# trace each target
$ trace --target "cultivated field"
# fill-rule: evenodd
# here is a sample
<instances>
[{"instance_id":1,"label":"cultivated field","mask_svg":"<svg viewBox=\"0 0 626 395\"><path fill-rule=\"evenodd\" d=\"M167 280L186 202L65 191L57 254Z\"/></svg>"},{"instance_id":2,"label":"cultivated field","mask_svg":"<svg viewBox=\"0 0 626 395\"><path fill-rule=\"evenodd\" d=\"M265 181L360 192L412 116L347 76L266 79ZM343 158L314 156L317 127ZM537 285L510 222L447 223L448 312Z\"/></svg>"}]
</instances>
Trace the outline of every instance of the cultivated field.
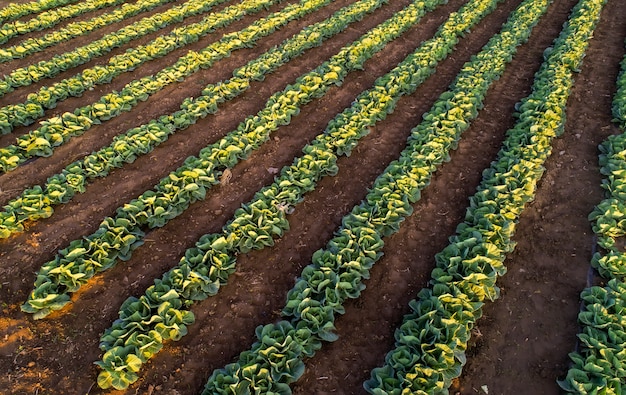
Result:
<instances>
[{"instance_id":1,"label":"cultivated field","mask_svg":"<svg viewBox=\"0 0 626 395\"><path fill-rule=\"evenodd\" d=\"M547 61L578 0L388 0L244 0L240 2L196 0L75 1L48 0L19 14L0 1L0 168L0 303L0 394L199 394L211 376L213 389L233 379L213 373L231 363L262 358L246 352L257 340L273 338L285 348L262 360L272 362L272 373L231 368L260 388L273 380L291 385L271 387L276 393L315 394L366 394L364 384L397 343L394 334L420 291L448 278L434 269L463 221L469 221L468 205L519 118L515 105L532 93L540 65ZM536 185L524 175L519 187L534 193L507 225L493 232L516 243L503 245L498 297L485 285L482 312L451 336L462 351L467 337L467 361L456 379L463 357L456 351L444 379L452 394L557 394L570 365L568 354L576 349L581 290L600 279L589 270L596 246L588 215L604 196L598 161L598 144L620 131L610 114L626 40L626 1L606 1L570 91L562 89L567 111L562 133L544 149L552 154L538 165ZM440 364L449 362L438 348L429 355Z\"/></svg>"}]
</instances>

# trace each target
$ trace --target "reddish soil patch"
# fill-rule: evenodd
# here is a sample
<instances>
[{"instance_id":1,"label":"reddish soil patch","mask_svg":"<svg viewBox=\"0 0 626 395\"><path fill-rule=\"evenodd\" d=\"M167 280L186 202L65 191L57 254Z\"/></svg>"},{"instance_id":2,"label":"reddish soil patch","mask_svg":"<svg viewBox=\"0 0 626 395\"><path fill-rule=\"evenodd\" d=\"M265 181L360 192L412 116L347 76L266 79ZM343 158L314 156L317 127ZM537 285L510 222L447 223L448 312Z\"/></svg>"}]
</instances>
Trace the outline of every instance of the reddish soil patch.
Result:
<instances>
[{"instance_id":1,"label":"reddish soil patch","mask_svg":"<svg viewBox=\"0 0 626 395\"><path fill-rule=\"evenodd\" d=\"M324 130L325 124L415 48L416 44L432 36L439 24L465 1L451 0L367 62L364 70L350 74L342 86L304 107L291 124L278 130L271 141L233 169L231 182L212 189L204 199L162 228L150 232L145 243L130 260L97 277L72 299L71 305L43 320L35 321L18 309L32 288L34 273L72 240L92 233L104 216L113 214L118 206L147 190L199 149L228 133L248 114L256 113L269 97L407 4L408 0L395 1L267 77L242 96L222 106L219 112L176 134L150 154L90 185L88 191L57 210L52 217L32 225L26 232L0 242L0 370L0 394L101 394L95 383L98 371L92 362L100 358L99 337L117 316L117 309L128 296L139 295L204 234L219 231L241 204L274 179L269 169L289 164L307 142ZM596 146L609 135L620 132L611 122L610 108L626 31L626 2L609 0L569 100L566 133L557 140L535 200L524 212L515 236L517 248L505 262L510 271L500 280L501 299L487 305L477 327L463 374L454 384L452 391L464 395L483 393L483 385L492 394L558 394L557 379L563 377L568 367L567 354L575 348L580 291L585 287L593 241L587 215L602 198ZM456 50L413 95L401 99L395 112L375 126L350 157L341 157L339 174L321 181L290 217L291 229L274 247L238 256L238 271L217 296L193 306L196 322L181 341L169 344L142 369L140 380L128 390L114 393L141 394L198 394L210 372L230 362L253 341L254 327L278 319L286 294L314 251L325 246L347 212L364 197L376 177L403 148L408 134L473 53L477 53L522 0L507 0L459 43ZM513 105L527 95L544 50L558 34L576 0L555 0L527 43L521 47L503 77L491 89L481 114L464 136L451 161L440 168L399 232L386 240L384 257L374 266L362 297L346 304L346 314L337 320L339 340L325 346L308 362L305 374L293 388L296 394L363 394L362 383L394 344L393 332L408 311L407 304L428 281L435 254L443 248L465 214L466 201L479 183L482 171L494 159L507 129L513 125ZM234 52L232 56L157 94L131 112L99 126L57 150L52 157L38 159L0 177L0 204L4 204L27 186L38 184L73 160L108 143L117 134L157 116L174 111L185 97L198 95L204 85L227 78L233 70L307 25L325 18L351 1L341 0L261 40L256 48ZM230 31L241 29L259 16L248 17L190 47L143 66L81 97L61 103L50 115L69 110L141 76L150 74L172 63L190 48L200 49ZM70 41L37 56L42 59L100 37L94 35ZM0 105L17 102L41 86L52 83L48 80L3 97ZM31 63L26 59L0 66L0 74ZM14 135L0 138L1 147L30 128L20 128ZM108 57L128 49L124 47L79 69L106 61ZM76 74L74 69L53 80ZM145 43L162 32L141 39ZM284 4L257 15L279 10Z\"/></svg>"}]
</instances>

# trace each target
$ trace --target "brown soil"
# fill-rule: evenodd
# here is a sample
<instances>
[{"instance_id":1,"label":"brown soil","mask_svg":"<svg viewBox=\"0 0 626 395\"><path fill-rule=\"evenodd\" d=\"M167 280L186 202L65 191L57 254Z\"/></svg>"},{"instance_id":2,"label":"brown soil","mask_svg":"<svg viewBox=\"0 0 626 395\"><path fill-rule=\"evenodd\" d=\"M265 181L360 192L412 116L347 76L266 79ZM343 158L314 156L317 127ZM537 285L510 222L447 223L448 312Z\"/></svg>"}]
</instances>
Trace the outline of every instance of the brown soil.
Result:
<instances>
[{"instance_id":1,"label":"brown soil","mask_svg":"<svg viewBox=\"0 0 626 395\"><path fill-rule=\"evenodd\" d=\"M27 231L0 242L0 394L97 394L97 369L93 364L101 355L98 345L100 334L116 319L119 306L128 296L138 296L204 234L219 231L239 206L274 179L269 169L289 164L305 144L322 131L329 120L433 33L442 21L465 1L451 0L367 62L364 70L350 74L344 84L303 108L291 124L276 131L273 139L234 169L230 183L213 188L204 199L162 228L149 232L145 245L137 250L132 259L93 279L63 310L36 322L18 309L32 288L35 272L71 241L94 232L103 217L114 213L117 207L148 189L202 147L218 139L263 106L267 98L407 4L408 0L394 1L302 57L288 63L240 97L222 106L218 113L171 137L152 153L90 185L86 192L56 210L51 218L32 224ZM522 216L515 237L518 246L505 262L510 272L500 279L501 299L486 305L476 328L463 374L454 384L451 392L462 394L546 394L558 394L557 379L564 377L576 341L579 292L585 287L594 238L586 216L602 198L596 146L609 135L620 132L611 122L610 108L626 31L626 1L609 0L568 103L566 133L556 141L535 199ZM287 292L316 249L323 248L347 212L364 197L375 178L402 150L409 131L453 80L463 64L487 42L521 0L507 0L459 43L456 50L414 94L400 100L394 113L375 126L350 157L341 157L337 176L323 179L290 216L291 230L271 248L238 256L238 271L217 296L192 306L197 321L181 341L167 344L141 371L139 381L122 394L198 394L210 372L234 360L253 340L255 326L277 320ZM513 125L513 105L527 95L544 50L558 34L576 0L555 0L527 43L521 47L503 77L491 89L482 112L464 136L451 161L440 168L398 233L385 240L384 257L375 265L361 297L346 304L346 313L337 320L338 341L327 344L308 362L304 376L293 388L295 394L365 394L362 384L394 344L393 332L408 311L407 304L428 281L435 254L444 248L464 214L467 200L481 180L481 172L494 159L507 129ZM108 143L114 136L149 119L176 110L184 97L197 96L205 84L228 78L231 71L311 23L321 20L351 1L340 0L325 9L286 26L251 49L242 50L154 96L131 112L94 128L58 149L52 157L35 160L0 178L0 204L4 204L27 186L37 185L75 159ZM190 49L200 49L227 32L240 29L261 15L280 9L284 4L241 21L163 59L149 63L77 99L67 100L48 113L56 114L93 100L133 79L159 71ZM0 74L86 43L103 32L71 41L32 58L0 65ZM0 105L18 102L39 87L52 83L48 80L0 98ZM31 127L0 138L3 147ZM128 48L123 47L82 67L98 64ZM143 44L163 32L140 39ZM76 74L74 69L52 80Z\"/></svg>"}]
</instances>

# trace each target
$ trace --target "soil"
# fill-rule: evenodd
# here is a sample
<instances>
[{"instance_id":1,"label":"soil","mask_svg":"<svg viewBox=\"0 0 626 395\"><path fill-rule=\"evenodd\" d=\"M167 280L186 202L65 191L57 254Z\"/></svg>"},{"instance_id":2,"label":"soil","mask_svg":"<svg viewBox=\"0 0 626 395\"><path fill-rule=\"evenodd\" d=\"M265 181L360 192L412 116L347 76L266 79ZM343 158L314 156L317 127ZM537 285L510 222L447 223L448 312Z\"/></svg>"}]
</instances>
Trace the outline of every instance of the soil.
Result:
<instances>
[{"instance_id":1,"label":"soil","mask_svg":"<svg viewBox=\"0 0 626 395\"><path fill-rule=\"evenodd\" d=\"M222 106L215 114L178 133L149 154L89 185L87 191L55 210L53 217L30 224L26 231L0 242L0 384L1 394L98 394L96 361L102 356L98 344L101 333L117 318L119 305L130 296L138 296L177 261L201 235L219 231L242 203L249 201L257 190L273 181L273 169L290 164L306 143L322 132L329 120L436 31L439 24L466 1L450 0L384 49L325 96L302 108L300 115L274 133L273 138L232 170L232 180L209 191L206 198L163 227L149 232L145 243L130 259L91 280L64 309L38 322L19 310L32 288L37 270L72 240L91 234L105 216L114 214L116 208L147 190L201 148L221 138L246 117L262 108L267 98L408 4L408 0L394 1L254 85L248 92ZM586 286L594 240L587 216L603 196L597 160L597 145L610 135L621 132L611 122L610 110L626 34L626 1L608 0L569 101L565 134L556 141L534 201L525 209L515 233L516 249L505 261L509 272L498 281L502 291L498 301L487 304L475 330L462 376L453 382L452 394L559 394L556 381L563 378L568 368L568 353L575 350L580 291ZM289 217L291 230L272 247L238 256L238 270L218 296L193 305L196 322L179 342L170 343L141 369L139 380L126 391L110 391L115 394L198 394L212 371L232 361L253 342L255 327L278 319L288 291L315 251L324 247L351 208L362 200L378 174L401 152L409 132L452 81L464 63L487 42L521 0L507 0L460 41L455 51L415 93L400 100L394 113L375 126L350 157L340 157L338 175L323 179ZM483 109L445 165L438 170L399 232L385 240L384 257L375 265L360 299L347 302L345 314L337 319L338 341L327 344L307 362L304 376L292 387L295 394L365 394L362 384L394 344L393 332L409 309L407 304L427 283L434 264L434 255L445 247L464 216L466 204L498 150L507 130L514 124L513 105L528 94L544 51L558 34L576 0L555 0L525 45L521 46L502 78L492 86ZM225 60L159 92L130 112L94 128L57 149L51 157L34 160L0 177L0 204L5 204L28 186L40 184L72 161L109 143L116 135L156 117L175 111L185 97L197 97L204 85L228 78L233 70L310 24L325 18L351 1L338 0L316 13L285 26L253 48L237 51ZM243 28L257 18L280 9L292 0L243 19L159 60L150 62L80 97L66 100L45 115L55 115L95 100L134 79L157 72L191 49L200 49L229 32ZM167 9L167 5L87 36L75 39L27 59L0 64L0 74L81 45L140 18ZM85 65L0 98L1 106L23 101L27 94L127 50L126 45ZM0 146L5 146L34 126L0 137ZM171 26L135 42L142 44L175 27Z\"/></svg>"}]
</instances>

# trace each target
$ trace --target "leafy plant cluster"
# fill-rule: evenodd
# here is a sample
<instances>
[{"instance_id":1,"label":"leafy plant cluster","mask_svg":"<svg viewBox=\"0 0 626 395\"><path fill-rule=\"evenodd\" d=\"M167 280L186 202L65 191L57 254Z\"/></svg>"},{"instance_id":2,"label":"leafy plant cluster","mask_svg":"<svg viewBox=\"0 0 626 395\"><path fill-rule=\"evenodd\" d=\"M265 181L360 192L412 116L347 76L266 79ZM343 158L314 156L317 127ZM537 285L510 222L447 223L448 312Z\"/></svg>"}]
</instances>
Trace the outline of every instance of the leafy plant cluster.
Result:
<instances>
[{"instance_id":1,"label":"leafy plant cluster","mask_svg":"<svg viewBox=\"0 0 626 395\"><path fill-rule=\"evenodd\" d=\"M374 30L344 49L340 53L314 70L298 78L295 84L272 96L264 108L255 116L250 116L239 125L237 129L219 141L201 150L200 157L189 157L183 166L162 180L155 189L146 192L130 203L118 209L116 219L108 218L104 220L100 229L90 236L74 241L52 261L42 267L38 276L33 293L23 307L24 311L36 313L36 318L40 318L61 307L69 301L68 292L74 292L96 273L105 270L115 264L118 259L127 259L143 237L142 226L153 228L161 226L184 211L193 202L204 197L206 190L216 183L225 168L232 167L240 160L245 158L269 138L270 133L280 126L290 122L291 117L299 113L299 107L323 95L333 86L341 83L350 70L355 69L345 61L350 50L356 47L370 48L370 55L365 57L355 66L360 66L387 42L398 36L390 34L377 37ZM299 35L287 40L279 47L287 52L278 53L283 63L303 52L302 48L318 45L328 37L344 29L350 22L360 18L363 14L380 6L382 2L378 0L363 0L340 10L328 20L304 29L311 38L305 40ZM281 65L274 56L260 62L272 67L250 68L246 78L233 78L230 82L237 81L246 87L251 79L261 79L265 73ZM320 35L315 27L326 26L326 32ZM222 89L219 84L214 87L218 93ZM168 122L175 123L176 115ZM292 45L296 41L300 45ZM114 243L109 240L121 241Z\"/></svg>"},{"instance_id":2,"label":"leafy plant cluster","mask_svg":"<svg viewBox=\"0 0 626 395\"><path fill-rule=\"evenodd\" d=\"M48 33L42 37L35 37L29 38L15 45L4 48L0 48L0 62L7 62L13 59L20 59L49 47L71 39L88 34L98 29L153 9L158 6L174 0L140 0L132 4L125 3L120 7L112 11L92 18L86 21L73 22L59 30Z\"/></svg>"},{"instance_id":3,"label":"leafy plant cluster","mask_svg":"<svg viewBox=\"0 0 626 395\"><path fill-rule=\"evenodd\" d=\"M203 35L212 31L244 16L246 11L245 4L228 8L220 13L208 15L202 22L174 29L170 34L158 37L147 44L110 58L107 65L98 65L84 70L78 74L48 86L41 87L38 92L29 94L25 102L6 106L0 109L0 133L8 134L17 126L28 126L44 114L45 109L55 108L58 103L70 97L79 97L87 90L97 85L108 83L116 76L129 71L148 61L164 56L175 49L196 41ZM62 71L70 69L111 51L116 47L194 15L207 11L226 0L216 0L210 1L192 0L185 4L170 9L165 12L148 17L79 48L29 66L14 70L0 82L0 93L5 94L17 87L29 85L44 78L50 78ZM258 7L258 1L250 3ZM267 5L273 3L266 0Z\"/></svg>"},{"instance_id":4,"label":"leafy plant cluster","mask_svg":"<svg viewBox=\"0 0 626 395\"><path fill-rule=\"evenodd\" d=\"M626 138L623 134L611 136L598 147L600 151L599 161L601 173L606 177L601 186L606 190L607 198L597 205L589 215L589 219L592 223L592 228L597 236L597 245L601 248L592 256L591 265L598 271L600 275L606 279L616 278L622 280L626 277L626 255L619 244L620 238L626 235L626 187L624 183L626 179Z\"/></svg>"},{"instance_id":5,"label":"leafy plant cluster","mask_svg":"<svg viewBox=\"0 0 626 395\"><path fill-rule=\"evenodd\" d=\"M572 363L566 378L558 383L566 392L578 394L622 394L626 389L626 285L624 281L626 277L626 254L619 245L625 234L626 224L626 57L623 58L617 82L617 90L613 102L614 120L624 132L618 135L611 136L599 146L600 153L599 160L601 174L607 177L603 181L602 186L606 191L606 198L596 206L589 216L600 250L593 255L591 264L607 282L605 286L594 286L584 289L581 294L582 308L578 316L582 331L578 335L580 349L569 354Z\"/></svg>"},{"instance_id":6,"label":"leafy plant cluster","mask_svg":"<svg viewBox=\"0 0 626 395\"><path fill-rule=\"evenodd\" d=\"M417 73L418 68L430 68L432 73L436 64L449 53L451 49L444 49L440 52L432 51L435 40L431 40L386 76L378 80L373 88L360 95L351 107L336 117L328 126L325 132L304 148L305 155L295 160L291 166L285 167L274 183L258 192L253 200L236 212L234 217L223 229L222 233L203 236L193 248L189 249L176 267L168 272L139 298L129 298L120 311L120 317L103 336L101 346L105 352L102 361L97 363L105 369L100 376L101 385L123 385L133 374L131 369L140 367L136 362L130 367L129 362L150 357L142 354L144 345L152 351L160 349L164 340L177 340L186 333L186 328L193 320L193 314L187 310L193 302L216 294L235 268L236 258L238 254L270 245L288 229L287 215L302 199L305 193L314 189L319 178L336 173L335 161L338 155L349 153L359 139L367 134L370 126L382 119L392 111L398 98L402 95L410 93L428 77L427 73ZM163 328L157 315L162 315L171 308L176 309L174 313L181 318L177 328L165 335L161 334ZM447 37L448 45L453 46L456 41ZM166 308L162 304L164 294L168 299ZM486 1L481 0L478 9L483 9ZM365 245L368 240L363 238L360 245ZM137 342L138 337L148 343ZM381 37L382 33L372 37Z\"/></svg>"},{"instance_id":7,"label":"leafy plant cluster","mask_svg":"<svg viewBox=\"0 0 626 395\"><path fill-rule=\"evenodd\" d=\"M122 0L86 0L76 4L68 5L57 9L46 11L27 21L15 21L6 23L0 26L0 44L4 44L10 39L16 36L52 27L64 20L92 11L107 7L118 5L125 2Z\"/></svg>"},{"instance_id":8,"label":"leafy plant cluster","mask_svg":"<svg viewBox=\"0 0 626 395\"><path fill-rule=\"evenodd\" d=\"M396 348L387 354L384 366L373 370L372 377L364 386L372 394L430 393L446 393L452 379L458 376L465 362L465 352L473 325L480 316L485 299L495 300L499 295L496 279L507 271L503 263L506 254L514 249L513 232L525 204L533 199L537 183L543 172L543 164L550 154L552 140L562 133L565 121L565 108L572 84L572 75L579 67L605 1L601 0L581 0L574 8L560 35L546 54L546 59L535 76L531 94L519 103L516 125L509 131L497 158L483 173L483 178L475 195L471 197L465 220L457 228L457 234L450 239L450 244L435 257L436 268L432 272L431 287L423 289L410 304L412 312L405 316L395 335Z\"/></svg>"},{"instance_id":9,"label":"leafy plant cluster","mask_svg":"<svg viewBox=\"0 0 626 395\"><path fill-rule=\"evenodd\" d=\"M566 393L581 394L595 394L618 395L623 394L626 387L626 370L625 366L626 354L626 324L624 323L626 315L626 283L613 277L605 286L595 286L587 288L580 294L584 308L579 314L578 320L582 327L582 331L577 335L580 342L580 350L569 354L572 364L568 372L566 378L558 383Z\"/></svg>"},{"instance_id":10,"label":"leafy plant cluster","mask_svg":"<svg viewBox=\"0 0 626 395\"><path fill-rule=\"evenodd\" d=\"M25 3L10 3L0 8L0 23L5 23L19 18L23 16L34 14L54 8L77 2L77 0L42 0L40 1L33 1Z\"/></svg>"},{"instance_id":11,"label":"leafy plant cluster","mask_svg":"<svg viewBox=\"0 0 626 395\"><path fill-rule=\"evenodd\" d=\"M271 49L265 54L249 62L253 67L244 66L233 73L240 76L215 84L209 84L201 96L195 99L186 99L177 112L150 121L142 126L131 129L127 133L115 138L112 144L66 167L64 171L49 178L45 187L35 186L24 191L21 196L10 201L0 215L0 238L5 238L16 232L23 230L23 222L49 217L53 212L53 206L69 201L75 194L84 192L88 181L97 177L104 177L112 170L134 160L139 156L150 152L159 144L167 140L169 135L196 122L196 120L216 111L219 104L235 97L248 89L252 80L262 80L265 74L273 71L307 49L319 45L330 36L339 32L366 13L380 6L384 2L376 0L362 0L340 11L327 20L307 27L293 37L284 41L282 45ZM327 4L329 0L315 0L287 7L282 11L294 18ZM260 32L274 30L273 19L282 20L275 14L266 19L259 21L253 26L261 27ZM299 100L292 93L288 101ZM238 133L249 134L250 130L243 130ZM326 89L332 84L331 83L321 85ZM243 129L250 128L249 121ZM254 136L250 135L246 138L253 144L250 138ZM216 51L216 57L223 52ZM226 147L222 141L219 147ZM247 72L242 70L249 68Z\"/></svg>"}]
</instances>

